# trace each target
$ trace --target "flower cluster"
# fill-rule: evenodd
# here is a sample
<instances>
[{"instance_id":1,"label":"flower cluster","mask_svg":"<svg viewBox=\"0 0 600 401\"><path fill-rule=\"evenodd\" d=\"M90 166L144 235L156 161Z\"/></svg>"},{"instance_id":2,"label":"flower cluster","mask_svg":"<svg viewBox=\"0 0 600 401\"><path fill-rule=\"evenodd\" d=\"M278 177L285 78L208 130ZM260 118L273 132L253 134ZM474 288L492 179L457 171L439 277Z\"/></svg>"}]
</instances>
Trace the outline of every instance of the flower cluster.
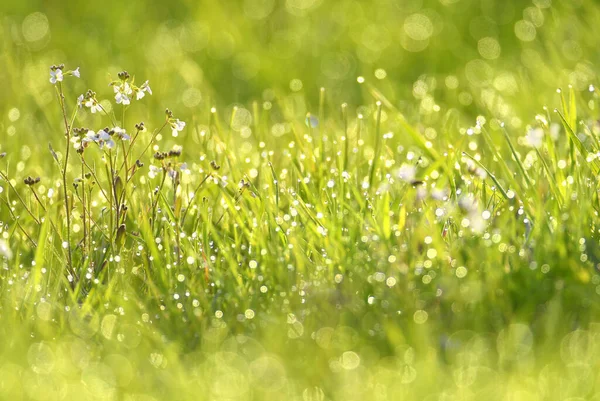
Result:
<instances>
[{"instance_id":1,"label":"flower cluster","mask_svg":"<svg viewBox=\"0 0 600 401\"><path fill-rule=\"evenodd\" d=\"M114 148L116 144L115 139L120 140L130 140L130 137L123 128L117 126L111 129L108 127L95 132L86 128L73 129L74 136L70 139L75 149L80 153L91 143L96 143L101 150L105 148L110 149Z\"/></svg>"},{"instance_id":2,"label":"flower cluster","mask_svg":"<svg viewBox=\"0 0 600 401\"><path fill-rule=\"evenodd\" d=\"M186 124L186 123L176 118L174 118L172 111L166 108L166 112L167 120L172 130L172 135L173 137L177 137L179 132L180 132L185 128Z\"/></svg>"},{"instance_id":3,"label":"flower cluster","mask_svg":"<svg viewBox=\"0 0 600 401\"><path fill-rule=\"evenodd\" d=\"M166 171L169 177L174 181L178 178L180 173L189 171L187 163L179 163L175 160L181 155L183 149L179 146L175 146L172 150L166 151L157 151L153 156L155 160L161 162L161 166L150 165L150 177L153 178L161 171Z\"/></svg>"},{"instance_id":4,"label":"flower cluster","mask_svg":"<svg viewBox=\"0 0 600 401\"><path fill-rule=\"evenodd\" d=\"M85 105L93 114L102 110L102 107L96 98L96 94L93 90L89 90L84 94L80 95L77 100L79 108Z\"/></svg>"},{"instance_id":5,"label":"flower cluster","mask_svg":"<svg viewBox=\"0 0 600 401\"><path fill-rule=\"evenodd\" d=\"M78 66L75 70L71 70L63 72L65 67L63 63L58 65L52 65L50 68L50 77L49 81L53 84L55 84L58 82L62 82L65 76L71 75L80 78L80 72Z\"/></svg>"},{"instance_id":6,"label":"flower cluster","mask_svg":"<svg viewBox=\"0 0 600 401\"><path fill-rule=\"evenodd\" d=\"M149 85L149 81L147 79L142 85L138 86L134 85L134 80L126 70L118 74L119 80L112 82L108 85L112 86L115 94L115 99L117 104L129 105L131 102L132 96L135 95L136 101L142 99L146 93L152 95L152 91Z\"/></svg>"}]
</instances>

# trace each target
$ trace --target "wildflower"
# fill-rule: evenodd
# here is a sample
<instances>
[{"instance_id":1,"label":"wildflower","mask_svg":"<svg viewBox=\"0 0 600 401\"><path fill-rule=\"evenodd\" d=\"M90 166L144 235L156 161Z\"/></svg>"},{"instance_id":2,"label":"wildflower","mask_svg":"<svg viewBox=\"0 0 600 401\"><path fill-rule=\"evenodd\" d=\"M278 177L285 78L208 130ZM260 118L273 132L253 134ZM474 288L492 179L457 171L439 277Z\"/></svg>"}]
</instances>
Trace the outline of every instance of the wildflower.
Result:
<instances>
[{"instance_id":1,"label":"wildflower","mask_svg":"<svg viewBox=\"0 0 600 401\"><path fill-rule=\"evenodd\" d=\"M140 100L141 99L145 96L145 92L150 93L148 94L152 95L152 91L149 85L149 81L147 80L139 87L135 87L136 100Z\"/></svg>"},{"instance_id":2,"label":"wildflower","mask_svg":"<svg viewBox=\"0 0 600 401\"><path fill-rule=\"evenodd\" d=\"M96 135L95 142L99 145L100 149L102 149L106 146L109 150L110 149L114 148L115 144L115 143L110 134L107 128L102 130L98 131Z\"/></svg>"},{"instance_id":3,"label":"wildflower","mask_svg":"<svg viewBox=\"0 0 600 401\"><path fill-rule=\"evenodd\" d=\"M172 135L173 137L177 137L178 136L178 132L181 132L185 127L186 123L178 119L174 119L176 120L170 122L172 129Z\"/></svg>"},{"instance_id":4,"label":"wildflower","mask_svg":"<svg viewBox=\"0 0 600 401\"><path fill-rule=\"evenodd\" d=\"M118 136L120 140L130 140L130 137L123 128L116 126L118 127L113 128L113 130L114 134Z\"/></svg>"},{"instance_id":5,"label":"wildflower","mask_svg":"<svg viewBox=\"0 0 600 401\"><path fill-rule=\"evenodd\" d=\"M63 72L61 67L59 66L52 66L50 69L50 81L52 84L56 84L58 82L62 82L63 80Z\"/></svg>"},{"instance_id":6,"label":"wildflower","mask_svg":"<svg viewBox=\"0 0 600 401\"><path fill-rule=\"evenodd\" d=\"M78 98L78 106L81 107L85 105L93 114L102 110L102 107L96 98L96 93L89 89L85 94L80 95Z\"/></svg>"},{"instance_id":7,"label":"wildflower","mask_svg":"<svg viewBox=\"0 0 600 401\"><path fill-rule=\"evenodd\" d=\"M88 144L93 142L97 142L98 138L97 134L94 131L82 128L83 129L74 129L74 135L71 140L75 149L79 151L84 149Z\"/></svg>"},{"instance_id":8,"label":"wildflower","mask_svg":"<svg viewBox=\"0 0 600 401\"><path fill-rule=\"evenodd\" d=\"M94 98L89 98L91 99L86 100L85 105L86 107L90 108L91 113L93 113L93 114L102 110L102 108L98 101Z\"/></svg>"},{"instance_id":9,"label":"wildflower","mask_svg":"<svg viewBox=\"0 0 600 401\"><path fill-rule=\"evenodd\" d=\"M79 78L80 78L80 73L79 68L78 66L75 70L71 71L71 74L76 77Z\"/></svg>"},{"instance_id":10,"label":"wildflower","mask_svg":"<svg viewBox=\"0 0 600 401\"><path fill-rule=\"evenodd\" d=\"M164 170L162 169L164 168L153 165L150 165L149 167L149 171L148 175L151 179L156 177Z\"/></svg>"},{"instance_id":11,"label":"wildflower","mask_svg":"<svg viewBox=\"0 0 600 401\"><path fill-rule=\"evenodd\" d=\"M529 147L539 148L542 146L543 142L544 132L542 128L532 128L534 129L529 129L526 135L526 141Z\"/></svg>"},{"instance_id":12,"label":"wildflower","mask_svg":"<svg viewBox=\"0 0 600 401\"><path fill-rule=\"evenodd\" d=\"M83 148L82 139L80 136L72 136L70 140L76 150L79 150Z\"/></svg>"},{"instance_id":13,"label":"wildflower","mask_svg":"<svg viewBox=\"0 0 600 401\"><path fill-rule=\"evenodd\" d=\"M93 113L93 114L102 110L102 108L98 101L97 101L95 97L91 97L86 100L85 105L86 107L90 108L91 113Z\"/></svg>"},{"instance_id":14,"label":"wildflower","mask_svg":"<svg viewBox=\"0 0 600 401\"><path fill-rule=\"evenodd\" d=\"M181 163L179 164L174 166L170 164L167 168L167 173L173 182L178 185L180 181L181 174L189 174L190 172L189 167L188 169L187 163Z\"/></svg>"},{"instance_id":15,"label":"wildflower","mask_svg":"<svg viewBox=\"0 0 600 401\"><path fill-rule=\"evenodd\" d=\"M98 138L98 136L94 131L88 130L85 137L82 138L82 142L84 145L85 147L88 143L95 142L96 142Z\"/></svg>"},{"instance_id":16,"label":"wildflower","mask_svg":"<svg viewBox=\"0 0 600 401\"><path fill-rule=\"evenodd\" d=\"M115 99L117 104L130 105L130 95L134 92L128 82L123 82L120 84L113 84L113 88L115 93Z\"/></svg>"}]
</instances>

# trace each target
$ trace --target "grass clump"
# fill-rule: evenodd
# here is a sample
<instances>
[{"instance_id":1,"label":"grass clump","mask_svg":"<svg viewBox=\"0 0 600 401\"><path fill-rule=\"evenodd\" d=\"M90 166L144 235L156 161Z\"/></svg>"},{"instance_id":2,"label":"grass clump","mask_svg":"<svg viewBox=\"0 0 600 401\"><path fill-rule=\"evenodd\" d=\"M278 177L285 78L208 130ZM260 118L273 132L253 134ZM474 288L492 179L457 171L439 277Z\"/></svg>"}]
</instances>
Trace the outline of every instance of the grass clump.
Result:
<instances>
[{"instance_id":1,"label":"grass clump","mask_svg":"<svg viewBox=\"0 0 600 401\"><path fill-rule=\"evenodd\" d=\"M3 154L2 311L5 363L1 392L10 397L57 399L141 397L205 399L370 399L505 396L520 394L586 396L591 394L597 333L598 238L595 220L598 212L597 177L598 130L577 119L576 92L570 88L560 110L536 116L523 137L514 136L501 121L479 116L470 128L443 124L447 115L415 126L377 90L372 103L354 116L350 105L328 105L323 89L317 117L291 118L271 127L266 116L275 112L288 115L293 105L285 101L237 108L227 117L214 108L188 125L168 110L154 127L127 117L152 91L147 80L141 86L125 71L110 83L116 103L99 101L92 89L78 97L68 87L80 73L60 65L50 69L62 125L50 138L48 157L56 167L17 174L12 167L19 155ZM194 135L195 149L164 148L164 135L178 140L180 135ZM289 132L287 143L272 147L261 139L278 129ZM249 149L238 146L237 132L251 129L254 142ZM78 126L78 113L90 113L86 120L103 129ZM459 133L451 138L442 133L454 130Z\"/></svg>"},{"instance_id":2,"label":"grass clump","mask_svg":"<svg viewBox=\"0 0 600 401\"><path fill-rule=\"evenodd\" d=\"M108 0L92 13L83 1L58 12L51 4L5 1L0 7L0 82L0 304L0 400L303 400L598 400L600 253L598 232L600 153L599 95L596 74L599 7L591 0L522 3L468 0L438 2L265 0L152 4Z\"/></svg>"}]
</instances>

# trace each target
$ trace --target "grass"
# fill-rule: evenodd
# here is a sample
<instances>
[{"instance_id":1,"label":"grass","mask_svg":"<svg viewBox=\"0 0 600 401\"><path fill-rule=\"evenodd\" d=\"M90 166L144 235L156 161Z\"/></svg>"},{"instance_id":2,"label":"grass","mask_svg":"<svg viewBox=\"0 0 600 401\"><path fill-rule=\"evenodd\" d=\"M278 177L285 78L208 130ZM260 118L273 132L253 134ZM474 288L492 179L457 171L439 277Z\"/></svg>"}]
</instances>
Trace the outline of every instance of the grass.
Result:
<instances>
[{"instance_id":1,"label":"grass","mask_svg":"<svg viewBox=\"0 0 600 401\"><path fill-rule=\"evenodd\" d=\"M567 72L568 61L555 54L569 34L560 22L570 20L580 31L599 10L593 3L524 6L524 20L534 25L541 14L549 26L538 26L536 40L530 40L522 22L498 27L504 54L492 71L487 51L466 62L463 73L421 75L418 54L433 62L446 54L438 40L406 62L416 79L408 84L399 66L330 85L317 86L322 77L309 65L301 82L267 67L254 79L212 88L200 83L202 99L191 108L193 57L174 51L183 68L167 58L163 68L133 60L137 49L116 56L141 69L130 73L106 66L113 76L103 80L106 71L80 67L81 78L75 77L72 59L88 55L100 43L92 33L79 39L85 44L74 52L67 39L53 46L74 56L65 58L66 67L40 64L60 52L44 54L48 32L36 41L35 30L23 21L22 32L35 59L27 60L18 50L21 45L4 32L3 73L16 100L0 103L5 115L0 140L0 332L0 399L107 400L412 400L597 400L599 339L600 245L598 237L600 127L596 124L599 94L583 59ZM240 24L239 30L251 36L236 41L255 49L267 66L272 57L258 39L273 28ZM330 12L332 5L323 3L307 15L294 17L289 33ZM419 21L432 10L453 24L460 9L436 5L406 21ZM243 92L261 81L273 88L260 96L230 95L229 85ZM55 27L54 22L73 18L45 10L59 38L81 27ZM231 74L217 56L215 65L205 67L211 79ZM359 24L367 36L392 29L392 17L380 17L389 24L376 29L364 21ZM519 96L498 88L510 80L504 66L522 70L511 75ZM217 5L207 10L212 25L226 20L218 14L229 6ZM439 61L438 68L451 70L466 61L457 56L449 65ZM187 79L192 81L183 99L173 93ZM580 49L592 49L595 41L586 37L577 42ZM548 64L541 66L532 52L548 54ZM529 90L544 95L540 103L524 95ZM570 78L549 84L540 82L551 76ZM406 52L419 44L399 39ZM411 25L403 30L414 36L424 33ZM160 18L148 10L148 28ZM382 50L381 65L393 62ZM507 29L518 38L502 40ZM52 84L47 79L62 74L64 78ZM459 75L466 86L453 88ZM514 61L520 51L530 58ZM474 46L460 43L465 54ZM355 53L368 58L359 45ZM101 21L109 16L87 16Z\"/></svg>"}]
</instances>

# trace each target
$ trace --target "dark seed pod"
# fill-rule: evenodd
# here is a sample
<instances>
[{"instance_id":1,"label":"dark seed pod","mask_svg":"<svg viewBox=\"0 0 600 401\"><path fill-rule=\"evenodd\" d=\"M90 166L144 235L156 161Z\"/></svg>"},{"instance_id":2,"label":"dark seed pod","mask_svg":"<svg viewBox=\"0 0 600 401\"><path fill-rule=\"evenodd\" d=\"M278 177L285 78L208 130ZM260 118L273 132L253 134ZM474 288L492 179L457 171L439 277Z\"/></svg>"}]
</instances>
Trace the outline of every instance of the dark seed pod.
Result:
<instances>
[{"instance_id":1,"label":"dark seed pod","mask_svg":"<svg viewBox=\"0 0 600 401\"><path fill-rule=\"evenodd\" d=\"M40 177L33 178L29 176L28 177L24 179L24 183L29 186L32 186L40 182Z\"/></svg>"}]
</instances>

